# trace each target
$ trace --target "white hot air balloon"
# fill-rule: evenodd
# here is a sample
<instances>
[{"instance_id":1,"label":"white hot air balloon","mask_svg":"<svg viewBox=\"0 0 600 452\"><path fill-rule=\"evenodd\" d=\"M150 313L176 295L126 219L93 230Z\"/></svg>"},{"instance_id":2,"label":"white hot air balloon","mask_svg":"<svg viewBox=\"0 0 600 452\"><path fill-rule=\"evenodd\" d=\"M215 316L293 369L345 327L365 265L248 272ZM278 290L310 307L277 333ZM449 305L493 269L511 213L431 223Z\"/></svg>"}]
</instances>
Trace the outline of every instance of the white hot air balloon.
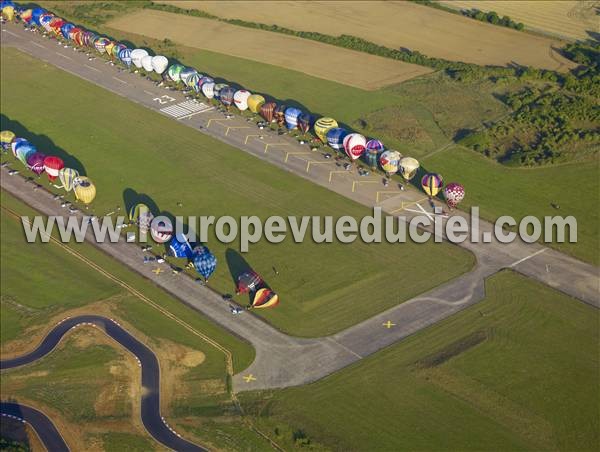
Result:
<instances>
[{"instance_id":1,"label":"white hot air balloon","mask_svg":"<svg viewBox=\"0 0 600 452\"><path fill-rule=\"evenodd\" d=\"M159 55L152 57L152 62L151 60L153 70L157 73L161 74L167 69L168 65L168 60L165 56Z\"/></svg>"},{"instance_id":2,"label":"white hot air balloon","mask_svg":"<svg viewBox=\"0 0 600 452\"><path fill-rule=\"evenodd\" d=\"M152 61L152 57L148 55L145 55L141 60L142 67L143 67L146 72L152 72L153 70Z\"/></svg>"},{"instance_id":3,"label":"white hot air balloon","mask_svg":"<svg viewBox=\"0 0 600 452\"><path fill-rule=\"evenodd\" d=\"M207 82L202 85L202 92L207 99L212 99L214 96L214 89L215 83L213 82Z\"/></svg>"},{"instance_id":4,"label":"white hot air balloon","mask_svg":"<svg viewBox=\"0 0 600 452\"><path fill-rule=\"evenodd\" d=\"M142 68L142 58L148 55L148 54L147 50L137 48L131 51L131 55L132 63L138 68Z\"/></svg>"},{"instance_id":5,"label":"white hot air balloon","mask_svg":"<svg viewBox=\"0 0 600 452\"><path fill-rule=\"evenodd\" d=\"M239 90L235 92L234 97L234 102L236 106L239 110L244 111L248 109L248 98L249 98L251 94L249 91L245 90Z\"/></svg>"}]
</instances>

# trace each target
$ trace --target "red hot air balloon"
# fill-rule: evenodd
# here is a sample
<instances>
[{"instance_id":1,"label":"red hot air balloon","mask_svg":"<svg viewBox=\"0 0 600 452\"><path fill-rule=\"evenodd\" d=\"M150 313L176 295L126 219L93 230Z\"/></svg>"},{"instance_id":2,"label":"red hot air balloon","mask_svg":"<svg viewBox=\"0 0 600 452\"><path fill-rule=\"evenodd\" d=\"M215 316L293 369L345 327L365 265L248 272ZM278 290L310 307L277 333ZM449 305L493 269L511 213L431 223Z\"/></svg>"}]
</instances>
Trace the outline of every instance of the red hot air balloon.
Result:
<instances>
[{"instance_id":1,"label":"red hot air balloon","mask_svg":"<svg viewBox=\"0 0 600 452\"><path fill-rule=\"evenodd\" d=\"M44 168L48 177L51 182L55 181L59 174L59 171L64 167L64 163L62 159L58 157L54 156L47 156L44 160L43 165L44 163Z\"/></svg>"},{"instance_id":2,"label":"red hot air balloon","mask_svg":"<svg viewBox=\"0 0 600 452\"><path fill-rule=\"evenodd\" d=\"M465 194L465 189L461 184L452 182L448 184L445 188L443 192L447 205L452 209L456 207L464 198Z\"/></svg>"}]
</instances>

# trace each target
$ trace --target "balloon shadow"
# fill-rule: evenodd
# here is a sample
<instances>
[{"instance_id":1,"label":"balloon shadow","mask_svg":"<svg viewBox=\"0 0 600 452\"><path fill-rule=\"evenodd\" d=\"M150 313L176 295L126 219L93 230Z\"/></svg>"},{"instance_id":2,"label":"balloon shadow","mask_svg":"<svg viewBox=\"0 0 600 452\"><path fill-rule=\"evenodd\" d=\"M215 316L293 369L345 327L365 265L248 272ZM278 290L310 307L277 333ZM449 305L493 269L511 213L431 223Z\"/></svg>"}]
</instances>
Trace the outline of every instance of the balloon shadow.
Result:
<instances>
[{"instance_id":1,"label":"balloon shadow","mask_svg":"<svg viewBox=\"0 0 600 452\"><path fill-rule=\"evenodd\" d=\"M48 136L35 134L30 131L22 124L18 121L10 119L5 114L0 114L0 130L9 130L15 133L16 137L25 138L35 146L37 150L47 155L51 155L59 157L63 160L65 167L72 168L78 171L79 174L83 176L87 175L85 168L81 161L74 156L55 144Z\"/></svg>"},{"instance_id":2,"label":"balloon shadow","mask_svg":"<svg viewBox=\"0 0 600 452\"><path fill-rule=\"evenodd\" d=\"M228 247L225 254L228 267L234 288L234 293L236 293L238 277L248 271L255 271L242 255L236 250ZM268 282L260 275L263 281L261 287L270 288ZM252 302L252 293L248 293L248 299L250 305Z\"/></svg>"}]
</instances>

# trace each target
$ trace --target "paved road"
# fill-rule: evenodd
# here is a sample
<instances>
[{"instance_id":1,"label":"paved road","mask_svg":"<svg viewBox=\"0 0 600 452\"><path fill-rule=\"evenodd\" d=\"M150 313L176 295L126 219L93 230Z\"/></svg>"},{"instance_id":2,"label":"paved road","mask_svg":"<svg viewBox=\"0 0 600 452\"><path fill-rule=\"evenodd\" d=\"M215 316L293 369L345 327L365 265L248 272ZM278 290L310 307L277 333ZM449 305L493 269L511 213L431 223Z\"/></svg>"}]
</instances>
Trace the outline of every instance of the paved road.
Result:
<instances>
[{"instance_id":1,"label":"paved road","mask_svg":"<svg viewBox=\"0 0 600 452\"><path fill-rule=\"evenodd\" d=\"M48 451L55 452L67 452L70 450L55 426L45 414L35 409L25 405L9 402L0 402L0 415L28 423L33 427L40 439Z\"/></svg>"},{"instance_id":2,"label":"paved road","mask_svg":"<svg viewBox=\"0 0 600 452\"><path fill-rule=\"evenodd\" d=\"M143 424L151 436L162 444L171 449L179 451L203 451L207 450L182 438L166 424L160 413L160 372L158 360L152 351L130 334L113 320L101 316L91 315L86 315L65 319L50 331L37 348L25 355L11 359L0 361L0 371L32 363L52 352L67 332L81 325L92 325L101 329L130 352L135 355L141 367L143 391L141 401L141 416ZM23 411L24 415L31 414L32 424L49 450L69 450L54 426L46 416L30 408ZM54 447L59 445L59 439L64 447ZM47 444L45 438L52 442Z\"/></svg>"},{"instance_id":3,"label":"paved road","mask_svg":"<svg viewBox=\"0 0 600 452\"><path fill-rule=\"evenodd\" d=\"M96 245L107 253L148 278L184 302L250 343L256 348L256 359L248 370L234 376L233 387L235 391L273 388L304 384L317 380L447 317L484 298L484 279L502 269L510 268L592 305L600 306L600 280L597 268L540 245L517 242L506 245L492 240L491 244L466 242L460 245L475 254L478 263L473 270L437 288L329 337L312 339L295 338L283 334L249 313L232 317L227 306L218 296L182 275L173 276L165 267L165 273L158 276L152 273L152 267L139 265L144 256L139 249L123 243ZM390 215L404 214L407 218L422 214L431 215L431 208L417 190L399 191L397 187L382 187L380 178L373 176L362 178L352 172L342 171L318 152L313 152L288 137L258 130L241 118L226 119L214 110L193 110L181 93L161 90L152 83L132 73L121 72L100 60L89 61L85 54L60 47L55 42L25 31L10 23L2 34L2 45L10 45L115 93L170 117L213 137L370 207L377 205ZM46 215L61 215L65 214L47 192L35 191L22 178L3 176L2 187ZM480 228L481 233L491 233L494 225L481 221ZM389 321L390 328L382 326Z\"/></svg>"}]
</instances>

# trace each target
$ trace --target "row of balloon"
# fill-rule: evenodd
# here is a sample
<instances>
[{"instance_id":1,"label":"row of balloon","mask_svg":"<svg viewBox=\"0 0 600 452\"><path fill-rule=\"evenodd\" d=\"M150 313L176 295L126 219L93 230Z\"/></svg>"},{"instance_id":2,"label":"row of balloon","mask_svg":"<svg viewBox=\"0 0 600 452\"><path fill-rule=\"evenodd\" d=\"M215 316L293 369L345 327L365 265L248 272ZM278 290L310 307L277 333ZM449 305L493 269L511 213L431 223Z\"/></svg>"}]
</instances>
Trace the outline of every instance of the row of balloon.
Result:
<instances>
[{"instance_id":1,"label":"row of balloon","mask_svg":"<svg viewBox=\"0 0 600 452\"><path fill-rule=\"evenodd\" d=\"M209 99L216 99L228 108L234 104L240 112L248 111L259 115L269 123L274 123L289 130L298 130L306 135L312 129L317 138L324 144L339 152L343 152L353 163L362 158L372 170L381 168L388 178L399 172L406 182L412 180L419 170L419 162L411 157L405 156L394 150L386 150L382 142L376 139L367 140L363 135L351 132L339 126L335 119L328 117L322 117L316 120L311 114L294 107L267 101L263 95L251 93L244 89L236 89L224 83L215 83L215 79L200 73L196 69L177 63L169 65L169 59L162 55L150 56L146 49L129 49L124 45L70 24L41 8L19 11L22 21L44 27L48 32L73 42L78 46L91 47L128 67L132 64L137 68L156 73L178 86L193 90ZM435 197L443 187L442 178L434 173L423 176L421 187L431 198ZM457 183L449 183L443 193L448 204L452 209L464 198L465 188ZM425 182L433 179L437 180L441 183L437 189L428 187ZM13 3L4 1L3 4Z\"/></svg>"},{"instance_id":2,"label":"row of balloon","mask_svg":"<svg viewBox=\"0 0 600 452\"><path fill-rule=\"evenodd\" d=\"M45 172L51 184L58 179L62 185L55 185L56 188L62 188L69 192L73 189L76 199L87 205L93 201L96 195L96 188L94 184L88 177L79 175L78 171L72 168L66 168L63 161L59 156L47 155L41 152L30 142L23 138L18 137L11 131L5 130L0 132L0 145L4 151L12 151L13 156L26 166L31 171L38 176Z\"/></svg>"}]
</instances>

